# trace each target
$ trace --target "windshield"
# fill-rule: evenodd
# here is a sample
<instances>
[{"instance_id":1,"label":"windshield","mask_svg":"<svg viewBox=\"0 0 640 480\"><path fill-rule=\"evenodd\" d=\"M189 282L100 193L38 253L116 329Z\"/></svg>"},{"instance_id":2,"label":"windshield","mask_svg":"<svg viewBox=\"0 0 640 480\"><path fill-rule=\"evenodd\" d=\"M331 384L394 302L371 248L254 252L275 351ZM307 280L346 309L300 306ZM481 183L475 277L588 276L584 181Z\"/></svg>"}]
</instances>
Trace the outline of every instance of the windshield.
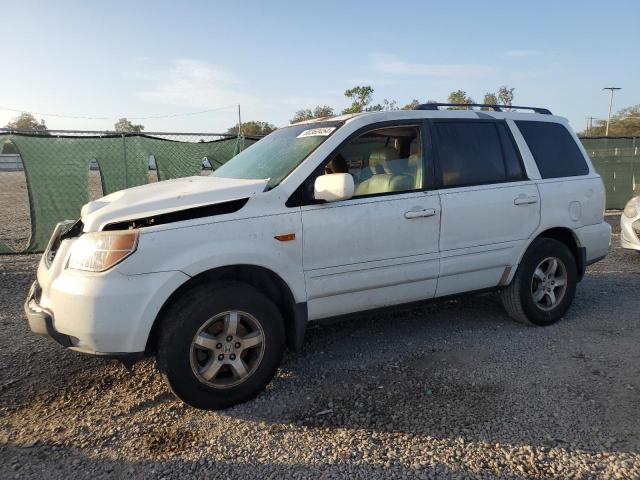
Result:
<instances>
[{"instance_id":1,"label":"windshield","mask_svg":"<svg viewBox=\"0 0 640 480\"><path fill-rule=\"evenodd\" d=\"M231 159L225 164L212 173L213 176L240 179L269 179L268 188L272 188L276 186L287 176L312 152L320 145L340 126L342 122L322 122L286 127L277 130L257 142Z\"/></svg>"}]
</instances>

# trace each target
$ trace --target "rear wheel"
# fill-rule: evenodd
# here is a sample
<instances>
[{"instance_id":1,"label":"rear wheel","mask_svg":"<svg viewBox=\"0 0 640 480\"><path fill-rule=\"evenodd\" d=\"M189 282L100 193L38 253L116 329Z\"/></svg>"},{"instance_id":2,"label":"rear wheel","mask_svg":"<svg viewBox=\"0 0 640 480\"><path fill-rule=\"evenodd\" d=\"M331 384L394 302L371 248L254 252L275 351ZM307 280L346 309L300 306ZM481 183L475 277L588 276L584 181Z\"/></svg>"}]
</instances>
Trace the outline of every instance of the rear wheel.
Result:
<instances>
[{"instance_id":1,"label":"rear wheel","mask_svg":"<svg viewBox=\"0 0 640 480\"><path fill-rule=\"evenodd\" d=\"M534 241L525 254L512 282L501 294L503 305L511 317L520 322L540 326L550 325L558 321L566 312L572 303L577 283L577 268L576 261L572 253L566 245L556 240L548 238L539 238Z\"/></svg>"},{"instance_id":2,"label":"rear wheel","mask_svg":"<svg viewBox=\"0 0 640 480\"><path fill-rule=\"evenodd\" d=\"M177 397L196 408L207 409L222 409L251 399L264 389L273 377L281 361L284 350L284 325L280 312L274 304L260 292L248 285L235 282L219 282L195 287L174 304L164 316L159 337L156 361L163 377Z\"/></svg>"}]
</instances>

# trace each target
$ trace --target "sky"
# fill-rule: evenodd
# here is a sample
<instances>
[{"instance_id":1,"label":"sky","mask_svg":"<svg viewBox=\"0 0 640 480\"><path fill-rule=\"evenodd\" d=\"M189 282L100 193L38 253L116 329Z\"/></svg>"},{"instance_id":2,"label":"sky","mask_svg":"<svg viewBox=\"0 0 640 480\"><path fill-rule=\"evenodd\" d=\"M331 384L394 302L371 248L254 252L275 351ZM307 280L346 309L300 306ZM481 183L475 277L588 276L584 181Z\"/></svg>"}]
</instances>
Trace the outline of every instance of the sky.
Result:
<instances>
[{"instance_id":1,"label":"sky","mask_svg":"<svg viewBox=\"0 0 640 480\"><path fill-rule=\"evenodd\" d=\"M603 86L623 87L614 96L614 110L640 103L640 1L402 1L242 1L138 1L116 2L0 0L0 12L3 56L0 72L0 126L23 111L37 112L50 129L110 130L119 117L166 117L135 120L149 131L192 132L222 132L237 122L237 104L241 104L242 120L260 120L284 127L296 110L322 104L339 111L349 104L343 92L355 85L372 85L375 103L394 98L401 106L413 99L444 101L452 90L462 89L477 101L504 85L515 88L515 104L542 106L569 119L575 130L583 130L588 116L606 119L609 100Z\"/></svg>"}]
</instances>

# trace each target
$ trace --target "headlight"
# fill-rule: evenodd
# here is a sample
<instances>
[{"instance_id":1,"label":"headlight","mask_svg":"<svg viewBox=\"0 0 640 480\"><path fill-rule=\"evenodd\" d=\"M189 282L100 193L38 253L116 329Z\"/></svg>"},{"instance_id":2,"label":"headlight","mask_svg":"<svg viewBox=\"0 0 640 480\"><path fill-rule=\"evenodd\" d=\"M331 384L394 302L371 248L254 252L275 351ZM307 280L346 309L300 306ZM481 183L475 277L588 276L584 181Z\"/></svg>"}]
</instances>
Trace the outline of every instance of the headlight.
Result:
<instances>
[{"instance_id":1,"label":"headlight","mask_svg":"<svg viewBox=\"0 0 640 480\"><path fill-rule=\"evenodd\" d=\"M138 230L130 230L126 231L114 231L86 233L77 239L71 248L71 252L67 268L95 272L101 272L109 269L133 253L137 249L138 235Z\"/></svg>"},{"instance_id":2,"label":"headlight","mask_svg":"<svg viewBox=\"0 0 640 480\"><path fill-rule=\"evenodd\" d=\"M638 214L638 201L640 197L635 197L630 200L629 200L624 209L624 215L630 218L635 218Z\"/></svg>"}]
</instances>

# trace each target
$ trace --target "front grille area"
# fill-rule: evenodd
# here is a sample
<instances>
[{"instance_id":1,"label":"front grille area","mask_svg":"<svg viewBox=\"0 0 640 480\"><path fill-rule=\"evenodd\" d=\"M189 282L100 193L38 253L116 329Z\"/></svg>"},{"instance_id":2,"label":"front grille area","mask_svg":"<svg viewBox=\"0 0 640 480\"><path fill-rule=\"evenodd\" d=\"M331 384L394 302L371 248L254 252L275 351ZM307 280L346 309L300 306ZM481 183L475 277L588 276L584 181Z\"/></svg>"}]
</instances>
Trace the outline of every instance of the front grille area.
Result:
<instances>
[{"instance_id":1,"label":"front grille area","mask_svg":"<svg viewBox=\"0 0 640 480\"><path fill-rule=\"evenodd\" d=\"M64 239L77 237L82 233L83 225L81 219L76 221L67 221L58 223L55 228L52 236L49 242L49 244L45 252L45 262L48 268L55 258L59 247L61 243Z\"/></svg>"}]
</instances>

